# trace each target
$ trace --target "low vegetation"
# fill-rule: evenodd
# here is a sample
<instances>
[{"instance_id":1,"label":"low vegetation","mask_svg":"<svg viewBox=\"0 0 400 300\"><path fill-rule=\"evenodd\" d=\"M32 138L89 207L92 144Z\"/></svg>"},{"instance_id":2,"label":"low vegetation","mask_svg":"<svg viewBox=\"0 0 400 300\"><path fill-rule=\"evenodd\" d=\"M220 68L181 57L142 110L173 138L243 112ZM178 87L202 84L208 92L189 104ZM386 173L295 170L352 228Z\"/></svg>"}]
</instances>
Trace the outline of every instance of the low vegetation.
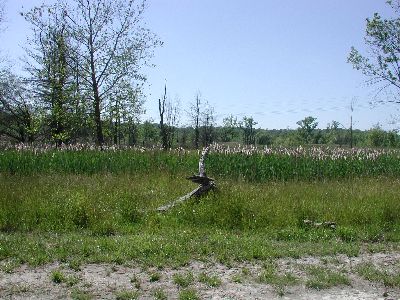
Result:
<instances>
[{"instance_id":1,"label":"low vegetation","mask_svg":"<svg viewBox=\"0 0 400 300\"><path fill-rule=\"evenodd\" d=\"M167 300L168 298L166 294L163 289L159 288L153 291L153 295L156 300Z\"/></svg>"},{"instance_id":2,"label":"low vegetation","mask_svg":"<svg viewBox=\"0 0 400 300\"><path fill-rule=\"evenodd\" d=\"M363 177L389 176L395 177L400 175L400 150L371 149L367 148L353 149L321 147L275 148L237 147L230 148L214 145L207 161L207 171L222 180L243 180L249 182L282 181L304 181L345 179ZM189 175L197 169L199 151L178 149L169 151L149 150L138 148L128 148L102 147L103 151L86 145L75 146L67 146L58 150L51 148L34 148L22 146L14 147L0 152L0 173L24 175L47 174L78 174L82 175L105 174L142 174L166 172L170 175Z\"/></svg>"},{"instance_id":3,"label":"low vegetation","mask_svg":"<svg viewBox=\"0 0 400 300\"><path fill-rule=\"evenodd\" d=\"M306 285L307 287L319 290L331 288L331 287L341 285L350 285L350 280L345 274L341 273L325 268L317 266L311 266L307 269L307 273L312 277L307 280Z\"/></svg>"},{"instance_id":4,"label":"low vegetation","mask_svg":"<svg viewBox=\"0 0 400 300\"><path fill-rule=\"evenodd\" d=\"M400 287L400 270L394 271L395 272L390 272L386 270L378 268L378 267L371 263L365 263L358 265L356 268L356 272L365 279L370 281L383 283L385 286L390 287Z\"/></svg>"},{"instance_id":5,"label":"low vegetation","mask_svg":"<svg viewBox=\"0 0 400 300\"><path fill-rule=\"evenodd\" d=\"M209 287L213 288L218 287L220 286L222 282L220 278L216 275L210 275L204 272L202 272L199 276L198 280L202 283Z\"/></svg>"},{"instance_id":6,"label":"low vegetation","mask_svg":"<svg viewBox=\"0 0 400 300\"><path fill-rule=\"evenodd\" d=\"M179 300L200 300L200 298L197 293L196 290L192 289L184 289L179 292Z\"/></svg>"},{"instance_id":7,"label":"low vegetation","mask_svg":"<svg viewBox=\"0 0 400 300\"><path fill-rule=\"evenodd\" d=\"M138 292L134 291L124 290L116 293L116 300L134 300L138 299L139 295Z\"/></svg>"},{"instance_id":8,"label":"low vegetation","mask_svg":"<svg viewBox=\"0 0 400 300\"><path fill-rule=\"evenodd\" d=\"M349 285L350 281L346 274L319 267L309 267L304 270L306 279L276 267L277 259L285 257L296 258L307 256L334 256L338 254L357 256L363 251L399 251L400 231L400 204L398 197L400 182L397 175L400 160L396 151L305 149L243 149L229 150L215 147L206 162L208 175L217 179L218 189L199 199L190 200L164 213L157 212L156 208L171 201L193 189L195 185L184 178L197 170L198 153L182 151L94 150L7 150L0 153L0 266L2 271L11 272L21 264L36 266L58 261L77 273L87 263L109 263L113 266L132 263L143 267L146 273L140 277L133 273L129 274L127 290L113 291L117 299L135 299L148 283L158 287L168 279L179 294L179 299L199 299L198 287L204 290L217 289L227 280L238 285L248 281L272 285L277 295L284 295L293 285L304 284L311 289L324 289L339 285ZM191 272L187 270L166 276L162 270L166 266L181 268L194 261L219 262L226 266L241 262L258 262L264 266L257 274L243 266L227 279L212 271ZM91 294L78 289L80 278L60 268L51 272L51 281L63 288L72 288L71 297L75 299L89 299ZM361 265L355 270L360 277L398 288L398 275L379 270L370 265ZM170 292L151 288L153 297L164 300ZM336 224L329 227L317 226L324 222ZM329 169L337 175L324 176ZM268 177L276 169L274 177Z\"/></svg>"},{"instance_id":9,"label":"low vegetation","mask_svg":"<svg viewBox=\"0 0 400 300\"><path fill-rule=\"evenodd\" d=\"M173 277L173 282L182 288L186 288L194 281L194 277L192 273L190 272L188 272L184 274L174 274Z\"/></svg>"}]
</instances>

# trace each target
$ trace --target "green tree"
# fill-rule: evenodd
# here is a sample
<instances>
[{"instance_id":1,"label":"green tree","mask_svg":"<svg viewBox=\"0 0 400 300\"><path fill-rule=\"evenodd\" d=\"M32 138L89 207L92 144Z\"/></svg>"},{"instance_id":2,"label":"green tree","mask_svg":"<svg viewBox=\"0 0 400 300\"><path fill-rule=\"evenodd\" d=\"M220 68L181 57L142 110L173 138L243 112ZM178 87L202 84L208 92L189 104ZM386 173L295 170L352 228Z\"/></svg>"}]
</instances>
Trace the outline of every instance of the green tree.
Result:
<instances>
[{"instance_id":1,"label":"green tree","mask_svg":"<svg viewBox=\"0 0 400 300\"><path fill-rule=\"evenodd\" d=\"M400 103L399 95L400 91L400 18L398 17L391 19L384 19L376 12L372 18L367 18L365 42L368 48L369 55L362 55L359 51L352 47L348 57L348 62L352 64L354 68L361 71L368 79L367 83L372 84L377 84L379 87L379 92L390 86L395 92L394 99L388 98L387 101ZM400 6L399 1L386 1L392 7L398 15L400 11Z\"/></svg>"},{"instance_id":2,"label":"green tree","mask_svg":"<svg viewBox=\"0 0 400 300\"><path fill-rule=\"evenodd\" d=\"M229 116L223 119L222 137L222 141L225 142L230 142L237 138L240 133L239 131L238 133L239 124L237 118L232 115Z\"/></svg>"},{"instance_id":3,"label":"green tree","mask_svg":"<svg viewBox=\"0 0 400 300\"><path fill-rule=\"evenodd\" d=\"M368 133L368 137L369 145L375 147L381 147L385 146L386 142L386 134L384 130L383 131L381 127L378 123L377 125L370 129Z\"/></svg>"},{"instance_id":4,"label":"green tree","mask_svg":"<svg viewBox=\"0 0 400 300\"><path fill-rule=\"evenodd\" d=\"M325 140L327 144L340 144L340 131L341 133L340 127L342 127L342 124L341 126L340 122L333 120L332 122L327 124L327 128L326 131L327 131Z\"/></svg>"},{"instance_id":5,"label":"green tree","mask_svg":"<svg viewBox=\"0 0 400 300\"><path fill-rule=\"evenodd\" d=\"M271 145L273 141L271 135L263 131L259 131L257 135L257 143L258 145L269 146Z\"/></svg>"},{"instance_id":6,"label":"green tree","mask_svg":"<svg viewBox=\"0 0 400 300\"><path fill-rule=\"evenodd\" d=\"M119 145L125 141L125 137L128 137L128 145L133 145L136 143L137 127L140 117L144 113L144 109L143 107L144 101L140 86L134 88L131 83L123 79L119 84L119 88L114 90L110 95L109 102L110 126L110 130L112 138L114 144Z\"/></svg>"},{"instance_id":7,"label":"green tree","mask_svg":"<svg viewBox=\"0 0 400 300\"><path fill-rule=\"evenodd\" d=\"M154 146L158 141L159 131L158 133L157 126L151 121L153 120L146 120L141 126L141 130L142 142L143 146L148 147Z\"/></svg>"},{"instance_id":8,"label":"green tree","mask_svg":"<svg viewBox=\"0 0 400 300\"><path fill-rule=\"evenodd\" d=\"M243 140L244 144L249 145L254 145L256 136L255 134L255 130L254 126L258 124L252 117L244 117L242 121L241 123L240 121L240 126L243 131Z\"/></svg>"},{"instance_id":9,"label":"green tree","mask_svg":"<svg viewBox=\"0 0 400 300\"><path fill-rule=\"evenodd\" d=\"M161 44L158 38L149 30L143 26L142 18L145 10L145 0L77 0L66 1L60 0L56 7L68 18L68 31L74 44L74 48L77 54L80 76L85 90L92 103L92 114L96 130L96 142L101 146L104 142L102 115L112 93L121 86L121 81L136 83L145 81L146 77L140 72L141 67L146 64L153 55L154 48Z\"/></svg>"},{"instance_id":10,"label":"green tree","mask_svg":"<svg viewBox=\"0 0 400 300\"><path fill-rule=\"evenodd\" d=\"M27 92L23 79L19 77L7 70L0 71L0 136L4 136L10 138L16 142L29 143L33 142L37 136L39 132L41 124L38 111L34 103Z\"/></svg>"},{"instance_id":11,"label":"green tree","mask_svg":"<svg viewBox=\"0 0 400 300\"><path fill-rule=\"evenodd\" d=\"M399 137L397 133L393 131L389 131L389 132L384 131L380 125L381 124L375 124L368 132L368 145L374 147L395 147L397 146L399 141Z\"/></svg>"},{"instance_id":12,"label":"green tree","mask_svg":"<svg viewBox=\"0 0 400 300\"><path fill-rule=\"evenodd\" d=\"M50 131L51 139L58 145L64 142L68 142L71 136L73 122L72 117L74 95L74 87L69 66L70 54L69 40L66 28L66 21L64 16L53 11L51 7L42 6L35 8L24 14L25 19L31 26L33 34L29 41L30 47L25 48L27 54L30 60L26 61L26 68L30 75L29 80L33 88L32 91L43 109L46 113L46 124Z\"/></svg>"},{"instance_id":13,"label":"green tree","mask_svg":"<svg viewBox=\"0 0 400 300\"><path fill-rule=\"evenodd\" d=\"M304 119L297 122L296 124L300 127L297 128L299 136L303 142L307 144L310 143L314 143L315 131L318 125L317 119L311 116L309 116Z\"/></svg>"}]
</instances>

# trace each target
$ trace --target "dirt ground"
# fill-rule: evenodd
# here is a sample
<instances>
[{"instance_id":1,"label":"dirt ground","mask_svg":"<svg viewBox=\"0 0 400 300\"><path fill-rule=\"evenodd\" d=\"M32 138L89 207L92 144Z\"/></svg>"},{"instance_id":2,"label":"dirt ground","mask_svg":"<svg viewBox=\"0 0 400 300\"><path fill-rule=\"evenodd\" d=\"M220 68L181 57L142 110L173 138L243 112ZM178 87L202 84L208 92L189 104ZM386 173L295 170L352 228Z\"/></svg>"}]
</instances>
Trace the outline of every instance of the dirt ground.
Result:
<instances>
[{"instance_id":1,"label":"dirt ground","mask_svg":"<svg viewBox=\"0 0 400 300\"><path fill-rule=\"evenodd\" d=\"M200 299L377 299L400 299L400 287L385 287L383 282L374 282L363 279L356 272L357 266L364 263L371 263L378 268L389 273L398 273L400 269L400 253L376 253L374 254L364 254L357 257L349 257L342 255L321 258L309 257L296 259L286 258L275 261L277 272L282 274L289 273L299 279L296 284L279 288L275 284L260 283L259 276L263 269L263 263L237 263L227 266L216 263L194 261L188 265L174 269L168 268L157 269L152 267L147 269L133 265L93 264L84 265L73 269L67 264L57 263L34 268L23 265L11 271L5 270L4 266L7 262L1 262L4 271L0 271L0 299L128 299L130 295L137 295L138 299L177 299L182 289L174 281L174 274L186 274L190 272L194 278L188 289L196 291ZM316 266L345 274L350 280L350 285L342 285L320 290L306 286L308 277L306 270L308 266ZM211 287L197 279L201 273L216 276L220 281L220 286ZM56 283L54 277L56 271L62 274L62 282ZM156 291L161 291L157 297Z\"/></svg>"}]
</instances>

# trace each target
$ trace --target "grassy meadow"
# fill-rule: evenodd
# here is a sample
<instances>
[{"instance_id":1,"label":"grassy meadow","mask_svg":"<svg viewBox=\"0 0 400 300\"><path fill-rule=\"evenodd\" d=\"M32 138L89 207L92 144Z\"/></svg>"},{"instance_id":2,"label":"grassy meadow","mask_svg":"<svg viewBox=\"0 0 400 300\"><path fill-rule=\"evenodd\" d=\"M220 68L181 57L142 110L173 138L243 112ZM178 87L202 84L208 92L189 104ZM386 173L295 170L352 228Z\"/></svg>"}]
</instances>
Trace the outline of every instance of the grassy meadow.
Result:
<instances>
[{"instance_id":1,"label":"grassy meadow","mask_svg":"<svg viewBox=\"0 0 400 300\"><path fill-rule=\"evenodd\" d=\"M60 150L10 149L0 152L0 260L4 261L3 267L11 268L22 263L38 265L54 261L69 262L72 266L90 262L111 262L122 263L134 261L148 265L182 265L194 260L216 260L228 264L233 261L265 260L289 256L345 254L356 255L363 250L378 251L399 248L400 234L400 153L392 150L294 149L224 149L215 147L206 160L207 175L216 179L218 189L199 199L192 199L162 214L154 210L192 190L197 186L184 178L197 172L199 155L197 151L172 150L164 152L156 150L130 149L121 150L69 149ZM308 226L303 220L318 222L332 221L336 223L336 229Z\"/></svg>"}]
</instances>

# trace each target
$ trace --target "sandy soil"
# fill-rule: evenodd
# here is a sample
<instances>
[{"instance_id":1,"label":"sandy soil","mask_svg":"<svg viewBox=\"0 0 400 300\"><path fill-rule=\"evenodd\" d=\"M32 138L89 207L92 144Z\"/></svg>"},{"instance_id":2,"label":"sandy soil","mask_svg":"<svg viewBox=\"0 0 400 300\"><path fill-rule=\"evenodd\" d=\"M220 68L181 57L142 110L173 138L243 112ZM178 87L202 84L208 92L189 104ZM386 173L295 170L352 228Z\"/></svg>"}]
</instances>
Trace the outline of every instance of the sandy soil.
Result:
<instances>
[{"instance_id":1,"label":"sandy soil","mask_svg":"<svg viewBox=\"0 0 400 300\"><path fill-rule=\"evenodd\" d=\"M178 299L180 289L173 281L173 274L191 272L195 279L189 288L195 290L201 299L370 299L400 299L400 288L389 288L378 282L370 282L361 278L356 273L355 268L359 263L370 262L379 268L388 272L400 272L400 253L376 253L374 254L364 254L358 257L348 257L343 255L322 258L308 257L297 259L281 259L276 261L280 273L291 273L300 279L297 285L283 288L283 295L279 295L276 286L259 283L257 279L263 267L263 263L237 263L229 267L217 263L193 262L187 266L174 269L169 268L157 269L146 269L132 265L90 264L81 266L79 270L73 270L66 264L56 263L35 268L31 268L25 265L19 267L8 273L0 270L0 299L65 299L78 298L85 295L95 299L114 299L122 291L137 291L140 299L154 299L154 293L156 289L162 289L169 299ZM351 286L338 286L325 290L314 290L306 287L307 274L305 270L310 264L342 272L350 278ZM196 278L202 273L218 276L222 282L221 286L213 288L201 283ZM61 283L53 283L51 273L58 269L68 279ZM151 282L149 275L156 271L160 276L159 280Z\"/></svg>"}]
</instances>

